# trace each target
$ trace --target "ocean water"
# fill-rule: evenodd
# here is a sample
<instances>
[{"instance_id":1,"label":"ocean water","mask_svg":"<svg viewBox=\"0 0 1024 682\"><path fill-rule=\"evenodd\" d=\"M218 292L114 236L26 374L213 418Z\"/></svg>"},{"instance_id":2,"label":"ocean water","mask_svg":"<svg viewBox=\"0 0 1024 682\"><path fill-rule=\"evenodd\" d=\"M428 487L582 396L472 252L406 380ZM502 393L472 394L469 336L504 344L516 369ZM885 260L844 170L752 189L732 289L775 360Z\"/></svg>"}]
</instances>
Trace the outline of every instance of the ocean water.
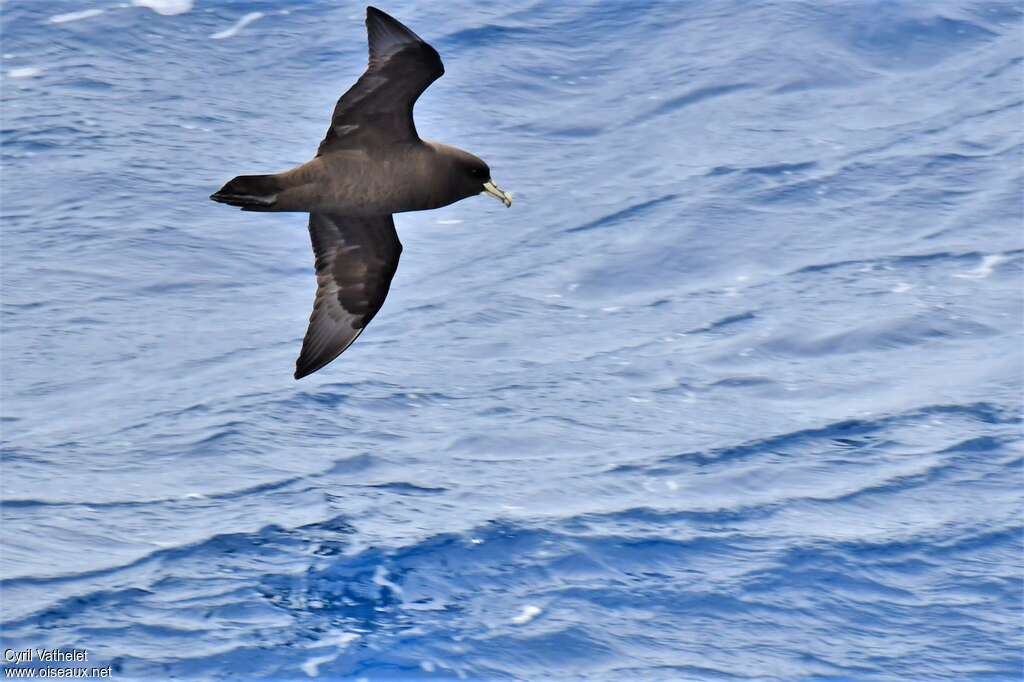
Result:
<instances>
[{"instance_id":1,"label":"ocean water","mask_svg":"<svg viewBox=\"0 0 1024 682\"><path fill-rule=\"evenodd\" d=\"M1022 502L1024 18L1021 2L647 1L392 2L384 7L439 49L448 71L416 105L419 133L477 152L516 199L509 211L489 197L396 218L405 251L387 302L362 338L335 363L299 383L290 378L313 299L312 259L303 214L243 214L206 198L235 174L281 171L314 154L336 99L366 65L363 5L338 1L5 1L2 13L2 522L0 548L3 649L80 648L117 679L842 680L1018 680L1022 671ZM44 664L4 664L7 673Z\"/></svg>"}]
</instances>

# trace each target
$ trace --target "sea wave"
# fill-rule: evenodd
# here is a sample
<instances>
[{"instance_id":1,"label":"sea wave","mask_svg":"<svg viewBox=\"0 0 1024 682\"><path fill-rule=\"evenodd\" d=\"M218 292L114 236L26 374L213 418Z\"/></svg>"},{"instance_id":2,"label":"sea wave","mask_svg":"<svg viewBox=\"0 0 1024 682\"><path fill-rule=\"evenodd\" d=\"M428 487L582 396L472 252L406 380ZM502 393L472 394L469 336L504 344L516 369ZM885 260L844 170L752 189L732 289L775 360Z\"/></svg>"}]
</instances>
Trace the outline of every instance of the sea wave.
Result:
<instances>
[{"instance_id":1,"label":"sea wave","mask_svg":"<svg viewBox=\"0 0 1024 682\"><path fill-rule=\"evenodd\" d=\"M416 105L419 131L478 152L517 198L511 211L473 199L432 213L397 216L404 256L385 307L344 358L298 384L290 376L313 298L312 260L301 215L236 213L208 203L207 195L236 173L282 170L312 155L338 93L358 76L366 58L362 11L332 2L142 0L112 6L6 1L2 14L2 390L3 648L83 647L118 678L752 679L1017 679L1021 666L1021 312L1024 251L1020 232L1022 15L1016 3L732 2L397 4L386 8L439 48L447 72Z\"/></svg>"}]
</instances>

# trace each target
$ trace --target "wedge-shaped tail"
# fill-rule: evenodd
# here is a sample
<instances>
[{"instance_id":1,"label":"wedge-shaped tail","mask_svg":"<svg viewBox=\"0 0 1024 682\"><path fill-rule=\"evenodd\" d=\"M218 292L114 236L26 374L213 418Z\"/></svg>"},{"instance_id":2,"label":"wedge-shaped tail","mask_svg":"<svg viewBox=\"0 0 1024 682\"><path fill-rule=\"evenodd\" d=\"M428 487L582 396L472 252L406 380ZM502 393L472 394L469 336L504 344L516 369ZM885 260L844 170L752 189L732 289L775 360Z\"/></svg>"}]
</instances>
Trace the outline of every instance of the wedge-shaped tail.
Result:
<instances>
[{"instance_id":1,"label":"wedge-shaped tail","mask_svg":"<svg viewBox=\"0 0 1024 682\"><path fill-rule=\"evenodd\" d=\"M210 197L215 201L239 207L243 210L254 211L273 211L278 195L282 188L273 175L236 176Z\"/></svg>"}]
</instances>

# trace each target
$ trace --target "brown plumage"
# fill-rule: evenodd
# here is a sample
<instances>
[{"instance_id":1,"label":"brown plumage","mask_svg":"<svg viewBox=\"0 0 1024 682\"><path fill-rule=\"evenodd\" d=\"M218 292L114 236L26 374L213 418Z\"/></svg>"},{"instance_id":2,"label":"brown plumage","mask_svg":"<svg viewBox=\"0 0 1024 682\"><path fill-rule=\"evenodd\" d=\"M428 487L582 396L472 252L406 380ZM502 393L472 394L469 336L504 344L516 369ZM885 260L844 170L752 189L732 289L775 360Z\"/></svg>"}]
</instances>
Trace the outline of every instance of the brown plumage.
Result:
<instances>
[{"instance_id":1,"label":"brown plumage","mask_svg":"<svg viewBox=\"0 0 1024 682\"><path fill-rule=\"evenodd\" d=\"M381 307L389 289L402 249L393 225L392 213L441 207L476 194L489 193L511 206L511 197L492 182L487 164L472 154L450 146L419 139L413 119L413 106L424 90L445 72L438 53L404 25L376 8L367 7L369 62L364 74L337 102L330 127L314 159L289 171L271 175L237 176L210 198L249 211L309 211L309 231L315 256L318 287L313 311L295 371L296 380L322 368L349 347Z\"/></svg>"}]
</instances>

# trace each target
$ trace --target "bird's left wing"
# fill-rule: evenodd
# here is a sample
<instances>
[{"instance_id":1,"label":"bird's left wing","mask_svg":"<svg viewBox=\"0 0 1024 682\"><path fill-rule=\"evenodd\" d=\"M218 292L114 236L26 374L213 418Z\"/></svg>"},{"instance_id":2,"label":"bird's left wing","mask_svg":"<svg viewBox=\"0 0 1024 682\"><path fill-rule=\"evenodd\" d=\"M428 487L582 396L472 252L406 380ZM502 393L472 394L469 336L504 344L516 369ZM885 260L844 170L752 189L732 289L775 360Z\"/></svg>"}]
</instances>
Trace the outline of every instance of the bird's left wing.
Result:
<instances>
[{"instance_id":1,"label":"bird's left wing","mask_svg":"<svg viewBox=\"0 0 1024 682\"><path fill-rule=\"evenodd\" d=\"M295 378L299 379L320 369L332 361L351 345L382 306L397 267L402 248L391 216L353 217L321 213L310 213L309 229L315 260L317 287L314 307L296 366Z\"/></svg>"},{"instance_id":2,"label":"bird's left wing","mask_svg":"<svg viewBox=\"0 0 1024 682\"><path fill-rule=\"evenodd\" d=\"M330 127L318 150L317 157L336 149L363 148L371 145L415 142L419 140L413 120L413 105L423 91L445 71L437 51L405 26L387 14L373 7L368 7L366 21L369 46L369 59L367 69L355 84L341 96L334 110Z\"/></svg>"}]
</instances>

